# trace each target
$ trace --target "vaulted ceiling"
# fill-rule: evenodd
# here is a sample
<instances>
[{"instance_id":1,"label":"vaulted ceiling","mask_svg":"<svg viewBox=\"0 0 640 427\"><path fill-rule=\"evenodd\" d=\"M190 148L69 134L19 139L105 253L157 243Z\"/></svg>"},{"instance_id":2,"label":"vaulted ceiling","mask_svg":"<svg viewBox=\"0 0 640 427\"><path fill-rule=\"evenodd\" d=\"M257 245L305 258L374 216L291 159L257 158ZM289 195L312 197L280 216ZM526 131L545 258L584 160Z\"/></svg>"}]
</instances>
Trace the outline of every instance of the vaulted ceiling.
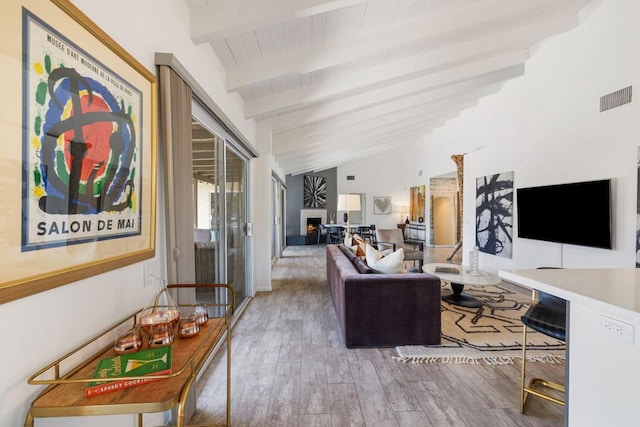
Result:
<instances>
[{"instance_id":1,"label":"vaulted ceiling","mask_svg":"<svg viewBox=\"0 0 640 427\"><path fill-rule=\"evenodd\" d=\"M322 170L396 149L405 144L414 142L476 103L480 97L500 91L502 82L523 75L532 45L550 36L571 29L578 25L578 12L592 0L185 0L190 8L191 37L195 43L210 43L226 71L226 90L239 93L245 103L245 118L271 123L274 158L285 173L295 174Z\"/></svg>"}]
</instances>

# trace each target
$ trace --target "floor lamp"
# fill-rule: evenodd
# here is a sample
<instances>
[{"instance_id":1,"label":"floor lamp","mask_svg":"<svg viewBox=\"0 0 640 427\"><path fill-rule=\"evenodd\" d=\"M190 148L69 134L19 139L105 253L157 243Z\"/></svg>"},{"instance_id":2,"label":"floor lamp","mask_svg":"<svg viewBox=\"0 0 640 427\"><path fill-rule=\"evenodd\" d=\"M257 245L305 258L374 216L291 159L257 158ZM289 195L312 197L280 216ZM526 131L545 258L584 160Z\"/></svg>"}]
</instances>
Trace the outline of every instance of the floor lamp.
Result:
<instances>
[{"instance_id":1,"label":"floor lamp","mask_svg":"<svg viewBox=\"0 0 640 427\"><path fill-rule=\"evenodd\" d=\"M350 233L350 211L361 211L360 194L339 194L338 199L337 210L341 211L345 211L347 214L347 232Z\"/></svg>"}]
</instances>

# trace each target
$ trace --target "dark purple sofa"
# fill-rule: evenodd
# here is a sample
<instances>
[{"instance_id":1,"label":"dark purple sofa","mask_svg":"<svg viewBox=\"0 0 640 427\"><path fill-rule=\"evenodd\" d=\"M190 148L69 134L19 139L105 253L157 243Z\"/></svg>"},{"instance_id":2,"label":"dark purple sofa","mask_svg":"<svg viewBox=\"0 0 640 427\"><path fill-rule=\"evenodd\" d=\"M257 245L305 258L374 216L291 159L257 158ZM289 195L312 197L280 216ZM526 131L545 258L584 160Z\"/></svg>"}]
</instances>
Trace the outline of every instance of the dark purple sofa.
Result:
<instances>
[{"instance_id":1,"label":"dark purple sofa","mask_svg":"<svg viewBox=\"0 0 640 427\"><path fill-rule=\"evenodd\" d=\"M440 279L433 275L424 273L388 274L376 274L348 248L342 245L326 245L327 276L336 312L347 348L364 347L387 347L403 345L427 345L440 344L441 328Z\"/></svg>"}]
</instances>

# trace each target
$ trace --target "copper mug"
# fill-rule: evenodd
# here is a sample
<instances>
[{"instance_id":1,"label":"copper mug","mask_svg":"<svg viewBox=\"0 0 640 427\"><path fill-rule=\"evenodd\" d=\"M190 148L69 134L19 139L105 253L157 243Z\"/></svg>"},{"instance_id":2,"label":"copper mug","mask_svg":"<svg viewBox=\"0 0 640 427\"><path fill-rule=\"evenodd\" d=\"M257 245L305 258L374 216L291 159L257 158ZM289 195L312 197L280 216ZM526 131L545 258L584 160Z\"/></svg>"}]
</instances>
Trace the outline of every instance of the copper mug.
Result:
<instances>
[{"instance_id":1,"label":"copper mug","mask_svg":"<svg viewBox=\"0 0 640 427\"><path fill-rule=\"evenodd\" d=\"M116 354L125 354L137 351L142 348L142 334L139 326L135 325L129 325L127 326L123 326L117 329L116 337L114 343L114 350Z\"/></svg>"},{"instance_id":2,"label":"copper mug","mask_svg":"<svg viewBox=\"0 0 640 427\"><path fill-rule=\"evenodd\" d=\"M160 347L169 345L173 343L174 338L173 327L171 322L164 322L150 325L149 329L149 333L148 344L150 348Z\"/></svg>"},{"instance_id":3,"label":"copper mug","mask_svg":"<svg viewBox=\"0 0 640 427\"><path fill-rule=\"evenodd\" d=\"M200 330L200 325L197 320L197 315L195 309L191 307L186 308L182 308L180 311L179 332L180 337L186 338L194 336L198 334Z\"/></svg>"},{"instance_id":4,"label":"copper mug","mask_svg":"<svg viewBox=\"0 0 640 427\"><path fill-rule=\"evenodd\" d=\"M208 319L208 311L206 306L196 306L195 311L196 320L197 324L201 326L207 323Z\"/></svg>"}]
</instances>

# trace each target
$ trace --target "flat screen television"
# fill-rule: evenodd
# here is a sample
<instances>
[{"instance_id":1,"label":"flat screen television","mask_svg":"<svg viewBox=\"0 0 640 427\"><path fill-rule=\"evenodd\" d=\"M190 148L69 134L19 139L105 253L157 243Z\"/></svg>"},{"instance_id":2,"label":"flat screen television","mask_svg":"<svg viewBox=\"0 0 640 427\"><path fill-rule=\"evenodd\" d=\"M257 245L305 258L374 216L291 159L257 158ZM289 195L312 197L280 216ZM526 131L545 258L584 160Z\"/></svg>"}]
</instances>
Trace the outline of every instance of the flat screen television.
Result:
<instances>
[{"instance_id":1,"label":"flat screen television","mask_svg":"<svg viewBox=\"0 0 640 427\"><path fill-rule=\"evenodd\" d=\"M524 188L517 189L517 217L518 237L523 238L591 247L612 249L611 230L611 179L603 180Z\"/></svg>"}]
</instances>

